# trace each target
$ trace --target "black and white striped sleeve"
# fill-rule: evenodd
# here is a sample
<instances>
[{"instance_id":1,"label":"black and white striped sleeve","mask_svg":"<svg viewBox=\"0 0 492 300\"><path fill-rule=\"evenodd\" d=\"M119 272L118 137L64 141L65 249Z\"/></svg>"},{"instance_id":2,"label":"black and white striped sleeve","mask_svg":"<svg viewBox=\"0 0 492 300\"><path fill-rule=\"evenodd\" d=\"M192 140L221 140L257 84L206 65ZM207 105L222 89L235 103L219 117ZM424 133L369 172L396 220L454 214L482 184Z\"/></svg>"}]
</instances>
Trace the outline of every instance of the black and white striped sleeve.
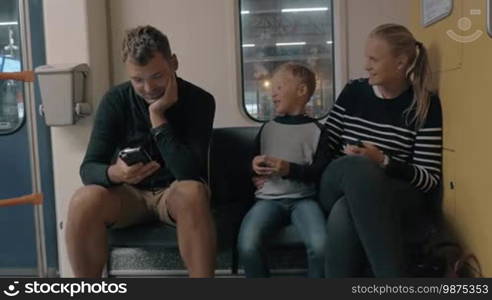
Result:
<instances>
[{"instance_id":1,"label":"black and white striped sleeve","mask_svg":"<svg viewBox=\"0 0 492 300\"><path fill-rule=\"evenodd\" d=\"M343 143L342 136L344 129L344 120L346 112L346 104L350 97L350 83L345 86L330 112L326 121L325 126L328 133L328 146L333 152L335 154L339 153Z\"/></svg>"},{"instance_id":2,"label":"black and white striped sleeve","mask_svg":"<svg viewBox=\"0 0 492 300\"><path fill-rule=\"evenodd\" d=\"M426 192L430 191L439 185L441 177L442 163L442 115L440 103L438 97L433 97L431 103L426 121L422 127L417 132L413 150L411 163L408 164L392 160L387 168L389 172L397 172L398 168L400 174L406 174L406 179L410 180L411 184L421 191Z\"/></svg>"}]
</instances>

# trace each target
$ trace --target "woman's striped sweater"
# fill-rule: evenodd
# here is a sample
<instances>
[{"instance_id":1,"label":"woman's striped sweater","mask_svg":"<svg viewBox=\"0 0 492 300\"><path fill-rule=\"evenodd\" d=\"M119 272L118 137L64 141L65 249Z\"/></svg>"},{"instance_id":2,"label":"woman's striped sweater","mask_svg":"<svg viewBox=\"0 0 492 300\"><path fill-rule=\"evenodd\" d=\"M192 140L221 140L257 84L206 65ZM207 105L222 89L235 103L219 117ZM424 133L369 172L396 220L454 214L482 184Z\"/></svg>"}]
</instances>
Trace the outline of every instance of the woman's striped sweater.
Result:
<instances>
[{"instance_id":1,"label":"woman's striped sweater","mask_svg":"<svg viewBox=\"0 0 492 300\"><path fill-rule=\"evenodd\" d=\"M365 78L349 82L343 90L328 117L326 124L329 133L330 145L336 156L342 156L344 146L350 141L359 141L372 143L389 156L390 160L389 164L386 168L386 172L389 176L399 178L407 181L423 192L427 192L439 185L441 174L442 152L442 115L439 97L431 95L431 101L427 117L422 127L418 129L412 121L413 113L404 114L412 101L414 91L410 88L395 99L380 99L374 92L373 88Z\"/></svg>"}]
</instances>

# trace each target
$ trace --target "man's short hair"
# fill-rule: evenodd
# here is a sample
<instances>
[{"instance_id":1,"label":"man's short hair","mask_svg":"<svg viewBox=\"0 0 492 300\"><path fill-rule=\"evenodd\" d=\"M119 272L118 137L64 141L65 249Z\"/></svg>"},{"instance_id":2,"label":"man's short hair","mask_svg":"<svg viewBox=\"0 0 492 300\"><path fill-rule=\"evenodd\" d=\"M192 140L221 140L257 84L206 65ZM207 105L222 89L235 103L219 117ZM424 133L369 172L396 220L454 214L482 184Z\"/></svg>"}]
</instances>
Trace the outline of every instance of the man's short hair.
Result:
<instances>
[{"instance_id":1,"label":"man's short hair","mask_svg":"<svg viewBox=\"0 0 492 300\"><path fill-rule=\"evenodd\" d=\"M122 59L124 63L130 58L140 65L146 65L153 57L155 52L159 52L167 59L171 58L171 48L167 36L157 29L149 25L145 26L141 26L128 30L122 44Z\"/></svg>"},{"instance_id":2,"label":"man's short hair","mask_svg":"<svg viewBox=\"0 0 492 300\"><path fill-rule=\"evenodd\" d=\"M291 73L295 77L301 80L301 83L305 84L307 88L308 94L308 101L312 96L316 88L316 76L314 72L308 67L300 63L292 62L288 62L281 65L276 69L274 73L282 71L286 71Z\"/></svg>"}]
</instances>

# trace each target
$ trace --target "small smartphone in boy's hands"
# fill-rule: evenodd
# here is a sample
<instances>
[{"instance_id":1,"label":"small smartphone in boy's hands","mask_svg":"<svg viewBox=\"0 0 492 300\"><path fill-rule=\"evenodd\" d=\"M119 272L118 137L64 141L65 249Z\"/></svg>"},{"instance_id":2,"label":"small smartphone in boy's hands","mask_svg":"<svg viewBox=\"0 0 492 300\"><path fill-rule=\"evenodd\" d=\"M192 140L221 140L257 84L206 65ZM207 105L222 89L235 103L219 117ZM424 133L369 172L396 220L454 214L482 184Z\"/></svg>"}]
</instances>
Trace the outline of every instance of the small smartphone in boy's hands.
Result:
<instances>
[{"instance_id":1,"label":"small smartphone in boy's hands","mask_svg":"<svg viewBox=\"0 0 492 300\"><path fill-rule=\"evenodd\" d=\"M134 148L126 148L120 151L118 155L125 163L129 166L142 162L144 164L145 164L151 161L151 158L149 154L141 147L136 147Z\"/></svg>"},{"instance_id":2,"label":"small smartphone in boy's hands","mask_svg":"<svg viewBox=\"0 0 492 300\"><path fill-rule=\"evenodd\" d=\"M260 162L258 165L261 167L269 167L269 165L265 162Z\"/></svg>"},{"instance_id":3,"label":"small smartphone in boy's hands","mask_svg":"<svg viewBox=\"0 0 492 300\"><path fill-rule=\"evenodd\" d=\"M252 163L252 168L254 172L258 175L264 176L268 176L271 175L272 170L270 165L268 161L267 160L267 156L265 155L259 155L255 157L254 156Z\"/></svg>"}]
</instances>

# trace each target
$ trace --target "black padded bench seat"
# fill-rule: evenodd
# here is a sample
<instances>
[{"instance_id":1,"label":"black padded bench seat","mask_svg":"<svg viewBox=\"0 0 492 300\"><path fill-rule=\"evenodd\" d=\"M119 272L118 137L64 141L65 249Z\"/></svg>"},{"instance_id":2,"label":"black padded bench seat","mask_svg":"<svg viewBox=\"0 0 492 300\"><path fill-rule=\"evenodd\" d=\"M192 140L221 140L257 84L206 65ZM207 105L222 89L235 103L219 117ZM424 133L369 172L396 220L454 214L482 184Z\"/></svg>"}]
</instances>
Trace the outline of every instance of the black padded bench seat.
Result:
<instances>
[{"instance_id":1,"label":"black padded bench seat","mask_svg":"<svg viewBox=\"0 0 492 300\"><path fill-rule=\"evenodd\" d=\"M258 131L258 127L233 127L214 129L210 147L209 160L209 182L212 193L211 203L216 224L219 248L217 256L216 275L239 275L243 271L238 269L239 262L236 247L237 235L242 218L252 204L254 191L250 176L250 169L251 159L254 149L254 139ZM130 228L110 230L109 236L110 254L108 265L108 276L181 276L187 274L179 254L175 227L156 223L135 226ZM297 232L293 226L289 226L280 232L271 242L273 248L270 255L270 264L273 274L304 274L306 267L305 251Z\"/></svg>"},{"instance_id":2,"label":"black padded bench seat","mask_svg":"<svg viewBox=\"0 0 492 300\"><path fill-rule=\"evenodd\" d=\"M259 127L232 127L214 129L210 147L209 160L209 182L212 193L211 203L216 224L219 247L217 257L216 276L236 276L243 273L239 266L236 244L238 231L242 218L253 203L253 188L250 171L251 158L254 152L254 140ZM176 237L176 231L174 227L156 223L136 226L132 228L111 230L109 235L110 255L108 265L108 276L183 276L188 274L179 255ZM272 274L305 275L306 269L306 256L305 249L295 228L290 225L277 234L271 241L271 250L269 254L269 263ZM442 190L440 189L429 196L428 209L429 214L423 215L417 220L406 220L412 232L405 232L406 248L414 268L420 259L422 245L435 230L441 211Z\"/></svg>"}]
</instances>

